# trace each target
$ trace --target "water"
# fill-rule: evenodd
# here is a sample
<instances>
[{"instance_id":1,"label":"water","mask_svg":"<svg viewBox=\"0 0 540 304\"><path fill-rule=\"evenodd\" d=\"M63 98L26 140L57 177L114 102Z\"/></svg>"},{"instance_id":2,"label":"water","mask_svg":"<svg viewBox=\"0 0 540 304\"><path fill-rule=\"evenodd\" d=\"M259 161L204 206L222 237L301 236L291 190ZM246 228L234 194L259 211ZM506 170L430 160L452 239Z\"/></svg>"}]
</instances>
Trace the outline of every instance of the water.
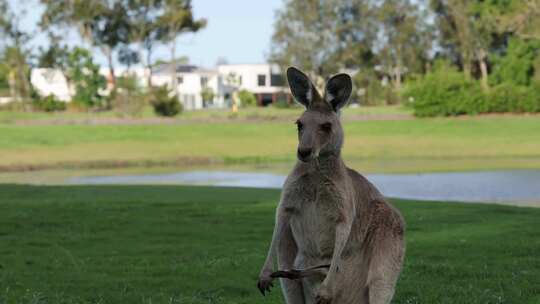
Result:
<instances>
[{"instance_id":1,"label":"water","mask_svg":"<svg viewBox=\"0 0 540 304\"><path fill-rule=\"evenodd\" d=\"M521 205L540 206L540 170L523 170L521 171L496 171L448 173L396 174L373 174L367 175L368 179L378 187L384 195L391 197L422 200L439 200L450 201L507 203ZM269 173L254 173L231 171L193 171L189 172L112 176L96 176L76 177L66 180L70 184L175 184L270 188L281 188L285 178L284 175Z\"/></svg>"}]
</instances>

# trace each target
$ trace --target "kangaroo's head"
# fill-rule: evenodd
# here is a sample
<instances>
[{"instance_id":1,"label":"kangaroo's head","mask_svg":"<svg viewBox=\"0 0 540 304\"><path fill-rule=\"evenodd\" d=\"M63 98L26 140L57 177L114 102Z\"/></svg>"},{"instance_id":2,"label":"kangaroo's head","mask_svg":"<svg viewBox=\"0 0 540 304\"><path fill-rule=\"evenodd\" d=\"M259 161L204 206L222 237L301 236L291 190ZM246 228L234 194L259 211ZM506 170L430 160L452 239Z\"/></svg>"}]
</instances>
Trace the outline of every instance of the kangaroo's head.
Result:
<instances>
[{"instance_id":1,"label":"kangaroo's head","mask_svg":"<svg viewBox=\"0 0 540 304\"><path fill-rule=\"evenodd\" d=\"M297 101L305 106L306 110L297 121L298 135L299 141L297 153L298 159L303 162L309 162L314 159L324 158L330 156L339 156L343 141L343 130L338 116L339 111L347 102L352 90L352 82L350 76L346 74L339 74L334 76L328 80L323 98L318 92L307 76L299 70L291 66L287 71L287 78L292 94Z\"/></svg>"}]
</instances>

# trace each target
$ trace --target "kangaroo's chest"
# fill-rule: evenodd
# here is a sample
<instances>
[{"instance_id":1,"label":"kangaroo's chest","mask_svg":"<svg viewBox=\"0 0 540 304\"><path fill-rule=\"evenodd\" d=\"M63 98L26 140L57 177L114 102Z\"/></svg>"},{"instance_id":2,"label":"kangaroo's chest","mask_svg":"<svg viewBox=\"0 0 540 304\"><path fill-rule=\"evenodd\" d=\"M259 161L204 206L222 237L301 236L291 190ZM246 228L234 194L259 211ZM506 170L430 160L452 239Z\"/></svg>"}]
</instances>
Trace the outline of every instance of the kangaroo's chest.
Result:
<instances>
[{"instance_id":1,"label":"kangaroo's chest","mask_svg":"<svg viewBox=\"0 0 540 304\"><path fill-rule=\"evenodd\" d=\"M286 189L284 189L283 204L284 211L288 213L292 232L298 247L299 251L308 256L320 257L331 256L335 241L335 227L342 217L344 198L340 189L332 181L314 177L305 177L294 182Z\"/></svg>"}]
</instances>

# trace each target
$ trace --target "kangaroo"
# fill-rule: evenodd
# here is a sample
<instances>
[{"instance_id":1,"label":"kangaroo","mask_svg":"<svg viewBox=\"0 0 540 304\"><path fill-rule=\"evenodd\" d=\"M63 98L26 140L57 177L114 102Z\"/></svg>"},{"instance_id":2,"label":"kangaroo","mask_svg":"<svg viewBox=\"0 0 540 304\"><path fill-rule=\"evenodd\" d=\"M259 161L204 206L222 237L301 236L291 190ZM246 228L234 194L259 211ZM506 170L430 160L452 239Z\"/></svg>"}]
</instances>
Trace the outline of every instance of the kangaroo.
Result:
<instances>
[{"instance_id":1,"label":"kangaroo","mask_svg":"<svg viewBox=\"0 0 540 304\"><path fill-rule=\"evenodd\" d=\"M404 237L405 223L401 215L365 177L345 165L340 154L343 143L343 131L339 118L339 111L348 102L352 89L352 79L346 74L339 74L328 79L323 98L317 91L307 76L298 69L291 67L287 71L288 81L293 97L307 109L296 122L299 142L297 153L298 161L284 183L279 204L276 210L276 221L270 247L257 284L262 295L273 286L273 280L279 277L284 296L287 304L353 304L387 304L391 301L403 262L405 251ZM279 271L273 272L273 263L276 256Z\"/></svg>"}]
</instances>

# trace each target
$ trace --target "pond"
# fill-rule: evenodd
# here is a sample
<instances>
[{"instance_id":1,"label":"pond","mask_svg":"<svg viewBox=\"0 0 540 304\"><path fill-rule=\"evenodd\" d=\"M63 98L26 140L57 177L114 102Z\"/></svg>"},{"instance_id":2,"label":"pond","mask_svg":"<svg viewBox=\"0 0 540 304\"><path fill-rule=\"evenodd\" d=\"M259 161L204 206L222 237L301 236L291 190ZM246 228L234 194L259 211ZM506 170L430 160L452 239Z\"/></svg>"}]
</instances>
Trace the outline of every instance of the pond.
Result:
<instances>
[{"instance_id":1,"label":"pond","mask_svg":"<svg viewBox=\"0 0 540 304\"><path fill-rule=\"evenodd\" d=\"M535 206L540 207L540 170L517 170L513 171L494 171L408 174L367 174L368 179L378 187L384 195L391 197L420 200L439 200L450 201L506 203L516 205ZM286 175L272 173L258 172L223 171L210 171L200 170L196 171L170 173L121 175L109 176L85 176L68 178L65 183L72 184L175 184L270 188L281 188Z\"/></svg>"}]
</instances>

